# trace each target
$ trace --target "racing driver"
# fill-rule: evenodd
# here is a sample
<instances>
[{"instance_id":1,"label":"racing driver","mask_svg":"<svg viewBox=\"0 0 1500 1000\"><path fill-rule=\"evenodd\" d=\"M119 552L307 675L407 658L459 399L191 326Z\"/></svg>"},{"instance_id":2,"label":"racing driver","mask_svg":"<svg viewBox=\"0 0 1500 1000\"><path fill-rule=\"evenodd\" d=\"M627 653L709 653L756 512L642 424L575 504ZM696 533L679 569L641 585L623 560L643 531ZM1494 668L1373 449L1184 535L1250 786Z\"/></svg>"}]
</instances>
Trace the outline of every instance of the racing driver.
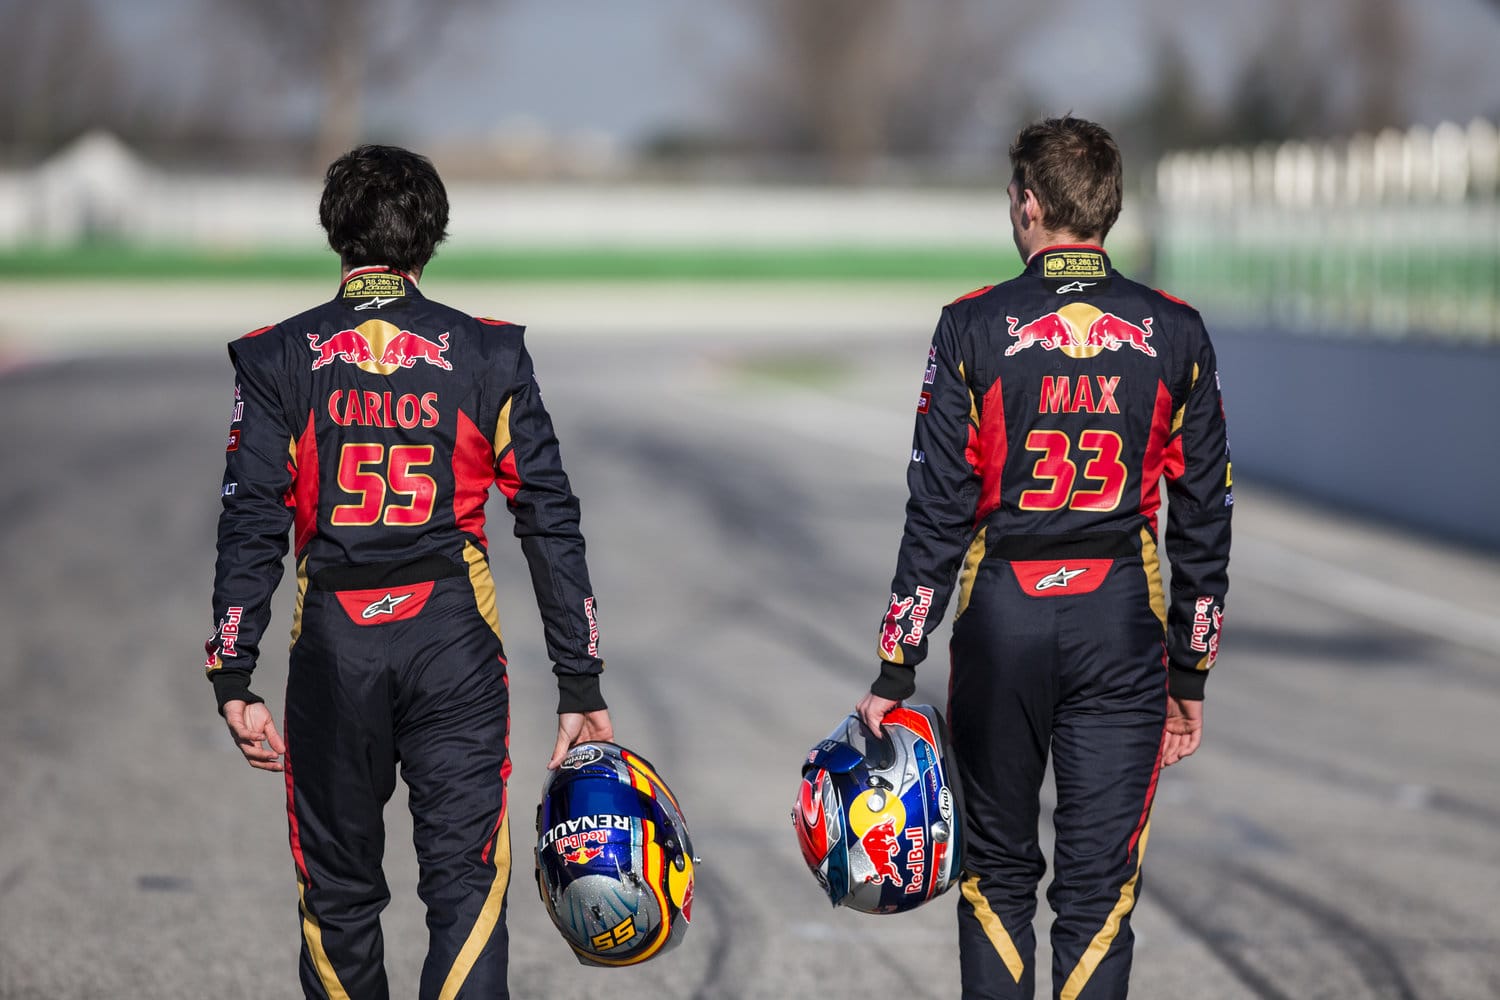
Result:
<instances>
[{"instance_id":1,"label":"racing driver","mask_svg":"<svg viewBox=\"0 0 1500 1000\"><path fill-rule=\"evenodd\" d=\"M559 686L558 731L550 768L578 741L612 739L612 725L600 691L597 620L575 500L519 325L469 316L423 297L417 281L446 231L449 202L431 162L402 148L365 145L334 161L326 175L319 216L343 273L333 300L230 344L236 378L213 595L215 621L206 666L223 718L251 767L285 773L290 841L300 895L302 988L307 998L387 998L379 915L390 897L382 871L383 807L395 788L397 763L408 789L430 944L419 987L423 999L507 996L506 892L510 873L508 810L508 686L484 528L484 503L493 484L507 499L529 568ZM283 735L250 684L291 532L297 578Z\"/></svg>"},{"instance_id":2,"label":"racing driver","mask_svg":"<svg viewBox=\"0 0 1500 1000\"><path fill-rule=\"evenodd\" d=\"M1036 890L1047 865L1038 844L1039 794L1050 753L1056 784L1054 876L1047 895L1056 916L1051 932L1053 997L1099 1000L1126 996L1133 944L1131 925L1159 770L1193 753L1200 743L1205 680L1216 656L1226 591L1232 504L1229 455L1214 352L1198 311L1117 273L1101 245L1121 208L1121 158L1105 128L1070 116L1027 125L1011 145L1010 220L1025 270L1013 279L966 295L943 309L928 355L918 402L904 534L879 639L880 675L856 709L870 728L913 690L928 638L957 587L948 705L954 751L965 792L966 870L958 903L962 996L968 1000L1033 997ZM1163 592L1157 543L1162 481L1169 495L1164 543L1172 569L1170 594Z\"/></svg>"}]
</instances>

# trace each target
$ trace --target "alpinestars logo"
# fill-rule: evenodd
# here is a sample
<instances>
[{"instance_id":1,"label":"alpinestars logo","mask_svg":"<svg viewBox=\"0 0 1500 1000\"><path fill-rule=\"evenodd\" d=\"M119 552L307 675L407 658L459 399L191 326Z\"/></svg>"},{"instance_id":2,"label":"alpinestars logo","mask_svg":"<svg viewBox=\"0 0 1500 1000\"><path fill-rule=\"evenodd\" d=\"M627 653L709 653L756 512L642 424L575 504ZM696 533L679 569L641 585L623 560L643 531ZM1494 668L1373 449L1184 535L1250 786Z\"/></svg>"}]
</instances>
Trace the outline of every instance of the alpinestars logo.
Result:
<instances>
[{"instance_id":1,"label":"alpinestars logo","mask_svg":"<svg viewBox=\"0 0 1500 1000\"><path fill-rule=\"evenodd\" d=\"M361 613L361 617L366 620L372 619L382 615L394 615L397 606L410 598L411 593L396 596L388 592L385 596L369 604Z\"/></svg>"},{"instance_id":2,"label":"alpinestars logo","mask_svg":"<svg viewBox=\"0 0 1500 1000\"><path fill-rule=\"evenodd\" d=\"M355 311L362 311L370 309L379 309L397 300L397 297L383 297L376 296L367 301L353 307Z\"/></svg>"},{"instance_id":3,"label":"alpinestars logo","mask_svg":"<svg viewBox=\"0 0 1500 1000\"><path fill-rule=\"evenodd\" d=\"M1041 591L1057 587L1067 587L1072 579L1087 572L1086 567L1075 570L1069 570L1065 565L1060 567L1056 572L1038 580L1034 586L1035 591Z\"/></svg>"}]
</instances>

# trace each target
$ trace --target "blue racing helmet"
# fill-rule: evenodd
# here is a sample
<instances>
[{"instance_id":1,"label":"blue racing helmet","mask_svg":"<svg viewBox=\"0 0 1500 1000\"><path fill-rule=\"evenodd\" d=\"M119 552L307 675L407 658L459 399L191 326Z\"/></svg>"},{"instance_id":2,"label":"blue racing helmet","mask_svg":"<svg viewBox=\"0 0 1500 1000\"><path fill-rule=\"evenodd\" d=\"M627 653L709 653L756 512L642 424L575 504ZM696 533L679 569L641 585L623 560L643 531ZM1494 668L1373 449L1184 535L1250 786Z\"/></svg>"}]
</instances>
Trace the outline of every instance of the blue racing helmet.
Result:
<instances>
[{"instance_id":1,"label":"blue racing helmet","mask_svg":"<svg viewBox=\"0 0 1500 1000\"><path fill-rule=\"evenodd\" d=\"M574 747L545 781L537 816L536 873L539 891L550 917L583 965L632 966L664 953L680 942L691 919L695 863L686 823L671 791L647 760L611 742L590 742Z\"/></svg>"},{"instance_id":2,"label":"blue racing helmet","mask_svg":"<svg viewBox=\"0 0 1500 1000\"><path fill-rule=\"evenodd\" d=\"M898 707L884 717L879 739L853 713L810 751L802 768L802 777L792 819L804 860L832 903L873 914L908 911L946 891L957 881L961 866L961 798L941 714L929 705Z\"/></svg>"}]
</instances>

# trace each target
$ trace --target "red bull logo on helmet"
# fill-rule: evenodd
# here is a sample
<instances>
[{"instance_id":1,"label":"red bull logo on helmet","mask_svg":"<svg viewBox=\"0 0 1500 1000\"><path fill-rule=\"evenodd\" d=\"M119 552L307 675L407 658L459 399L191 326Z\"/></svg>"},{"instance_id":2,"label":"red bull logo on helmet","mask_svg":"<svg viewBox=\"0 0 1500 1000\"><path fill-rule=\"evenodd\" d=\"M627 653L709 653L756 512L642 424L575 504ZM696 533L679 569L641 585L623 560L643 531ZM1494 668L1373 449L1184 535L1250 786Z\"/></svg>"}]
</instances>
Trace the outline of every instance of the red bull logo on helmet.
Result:
<instances>
[{"instance_id":1,"label":"red bull logo on helmet","mask_svg":"<svg viewBox=\"0 0 1500 1000\"><path fill-rule=\"evenodd\" d=\"M449 335L446 331L433 340L382 320L368 320L354 328L338 331L321 338L315 333L308 333L309 346L315 355L311 368L315 371L335 361L348 363L373 374L388 375L400 369L410 369L419 362L445 370L452 371L452 364L443 357L448 349Z\"/></svg>"},{"instance_id":2,"label":"red bull logo on helmet","mask_svg":"<svg viewBox=\"0 0 1500 1000\"><path fill-rule=\"evenodd\" d=\"M564 857L567 862L574 865L583 865L589 863L603 853L603 847L596 847L582 846L574 851L564 853Z\"/></svg>"},{"instance_id":3,"label":"red bull logo on helmet","mask_svg":"<svg viewBox=\"0 0 1500 1000\"><path fill-rule=\"evenodd\" d=\"M901 852L896 833L896 822L894 817L889 817L871 826L860 838L860 842L874 868L873 874L865 878L868 883L877 884L888 881L897 888L903 887L904 881L895 860Z\"/></svg>"},{"instance_id":4,"label":"red bull logo on helmet","mask_svg":"<svg viewBox=\"0 0 1500 1000\"><path fill-rule=\"evenodd\" d=\"M1074 302L1023 324L1017 317L1007 316L1008 332L1015 340L1005 351L1006 357L1038 345L1044 350L1058 350L1072 358L1081 359L1093 357L1106 350L1113 351L1128 347L1152 357L1157 356L1154 348L1147 342L1151 335L1152 317L1147 317L1138 325L1111 313L1106 313L1087 303Z\"/></svg>"}]
</instances>

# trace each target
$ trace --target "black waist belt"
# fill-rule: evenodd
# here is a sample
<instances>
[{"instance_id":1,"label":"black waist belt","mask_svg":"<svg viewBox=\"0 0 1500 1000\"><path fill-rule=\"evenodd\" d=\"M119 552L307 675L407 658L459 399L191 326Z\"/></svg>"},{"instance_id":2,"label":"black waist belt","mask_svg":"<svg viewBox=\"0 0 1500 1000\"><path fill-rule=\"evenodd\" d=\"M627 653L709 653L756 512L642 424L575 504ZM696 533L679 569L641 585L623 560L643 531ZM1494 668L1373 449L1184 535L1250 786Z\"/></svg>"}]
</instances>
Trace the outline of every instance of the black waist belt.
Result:
<instances>
[{"instance_id":1,"label":"black waist belt","mask_svg":"<svg viewBox=\"0 0 1500 1000\"><path fill-rule=\"evenodd\" d=\"M1140 547L1138 536L1128 532L1103 532L1060 535L998 535L987 544L987 556L1013 561L1048 559L1120 558L1139 555Z\"/></svg>"},{"instance_id":2,"label":"black waist belt","mask_svg":"<svg viewBox=\"0 0 1500 1000\"><path fill-rule=\"evenodd\" d=\"M450 577L468 576L468 568L440 555L428 555L413 559L391 562L350 565L334 565L321 568L309 576L309 585L312 589L328 591L360 590L402 586Z\"/></svg>"}]
</instances>

